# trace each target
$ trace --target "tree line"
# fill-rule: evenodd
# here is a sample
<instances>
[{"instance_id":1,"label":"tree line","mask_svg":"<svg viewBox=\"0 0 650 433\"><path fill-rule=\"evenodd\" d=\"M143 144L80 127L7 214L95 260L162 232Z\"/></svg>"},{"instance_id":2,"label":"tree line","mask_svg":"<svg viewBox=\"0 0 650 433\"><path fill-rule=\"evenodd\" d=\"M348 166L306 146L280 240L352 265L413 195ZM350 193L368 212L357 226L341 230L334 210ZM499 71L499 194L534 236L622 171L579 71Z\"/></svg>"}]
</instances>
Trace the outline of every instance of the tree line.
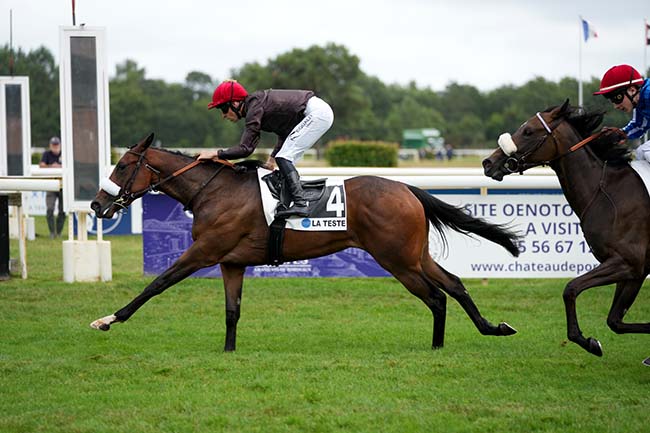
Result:
<instances>
[{"instance_id":1,"label":"tree line","mask_svg":"<svg viewBox=\"0 0 650 433\"><path fill-rule=\"evenodd\" d=\"M400 142L404 128L438 128L447 142L458 148L480 148L493 147L498 136L505 131L513 131L532 114L545 108L563 103L568 98L575 105L578 99L578 84L576 78L566 77L555 83L539 76L520 86L506 85L483 93L472 85L451 82L441 91L420 87L414 81L406 85L388 84L360 70L360 59L344 46L331 43L326 45L292 50L268 60L266 64L255 62L231 70L231 77L214 77L202 71L190 71L182 84L147 78L145 69L130 58L119 64L110 79L111 140L114 147L130 146L152 131L165 147L228 147L238 142L243 125L220 121L218 113L206 109L215 86L225 78L235 78L250 91L269 88L295 88L310 89L331 104L335 114L335 124L320 142L321 146L331 139L344 138ZM60 127L58 66L51 52L43 46L28 52L19 49L13 53L15 75L30 76L32 146L44 147L50 136L59 134ZM599 87L599 77L594 77L583 83L585 109L607 111L604 125L623 126L629 119L624 113L616 112L604 98L590 96ZM7 44L0 49L0 75L9 75L10 51ZM263 147L272 147L275 142L274 136L263 134ZM479 75L481 65L477 65L476 70Z\"/></svg>"}]
</instances>

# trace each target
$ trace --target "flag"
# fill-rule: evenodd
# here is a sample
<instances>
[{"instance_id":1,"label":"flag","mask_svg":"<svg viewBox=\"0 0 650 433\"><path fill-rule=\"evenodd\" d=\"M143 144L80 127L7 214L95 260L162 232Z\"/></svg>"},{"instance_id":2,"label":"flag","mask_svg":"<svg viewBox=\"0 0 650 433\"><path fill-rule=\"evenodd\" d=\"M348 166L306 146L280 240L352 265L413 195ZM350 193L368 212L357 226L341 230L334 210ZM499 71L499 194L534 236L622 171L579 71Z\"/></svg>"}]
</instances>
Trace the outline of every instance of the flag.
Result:
<instances>
[{"instance_id":1,"label":"flag","mask_svg":"<svg viewBox=\"0 0 650 433\"><path fill-rule=\"evenodd\" d=\"M581 18L583 31L584 40L586 43L590 37L597 38L597 33L594 27L587 21Z\"/></svg>"}]
</instances>

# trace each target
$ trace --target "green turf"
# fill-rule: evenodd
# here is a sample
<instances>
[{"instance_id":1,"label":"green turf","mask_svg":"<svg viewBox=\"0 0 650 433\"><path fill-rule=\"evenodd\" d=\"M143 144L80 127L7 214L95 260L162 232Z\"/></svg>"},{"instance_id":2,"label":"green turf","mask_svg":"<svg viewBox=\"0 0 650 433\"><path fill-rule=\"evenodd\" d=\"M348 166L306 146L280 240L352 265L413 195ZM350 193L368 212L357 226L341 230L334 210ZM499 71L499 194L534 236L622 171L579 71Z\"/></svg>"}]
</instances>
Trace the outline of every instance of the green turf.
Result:
<instances>
[{"instance_id":1,"label":"green turf","mask_svg":"<svg viewBox=\"0 0 650 433\"><path fill-rule=\"evenodd\" d=\"M112 313L137 295L151 278L142 278L141 237L111 237L114 269L112 283L62 283L61 242L48 239L39 220L37 240L28 243L29 279L0 282L0 432L438 432L648 432L650 369L640 364L650 353L647 335L616 335L607 328L605 320L613 293L612 287L592 289L578 299L579 318L585 334L601 339L605 355L598 359L566 340L562 296L565 280L466 280L466 285L484 315L493 322L505 320L520 331L511 337L482 337L458 305L450 298L445 349L430 350L432 320L427 308L392 279L246 279L236 353L222 353L225 332L222 281L210 279L188 279L150 301L126 323L115 325L106 333L88 328L90 321ZM650 297L642 291L628 316L632 321L649 321Z\"/></svg>"}]
</instances>

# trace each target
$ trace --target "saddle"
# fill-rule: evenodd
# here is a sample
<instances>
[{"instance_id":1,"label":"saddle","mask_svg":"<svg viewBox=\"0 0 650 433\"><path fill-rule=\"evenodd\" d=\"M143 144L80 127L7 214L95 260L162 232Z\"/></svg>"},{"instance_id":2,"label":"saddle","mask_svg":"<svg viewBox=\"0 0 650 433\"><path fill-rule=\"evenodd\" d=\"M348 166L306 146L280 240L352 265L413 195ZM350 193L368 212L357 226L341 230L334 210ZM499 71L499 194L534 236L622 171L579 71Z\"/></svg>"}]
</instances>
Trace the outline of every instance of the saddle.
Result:
<instances>
[{"instance_id":1,"label":"saddle","mask_svg":"<svg viewBox=\"0 0 650 433\"><path fill-rule=\"evenodd\" d=\"M286 222L286 218L278 218L276 217L270 225L270 229L267 250L267 262L274 266L278 266L284 262L282 254L282 249L284 238L284 233ZM266 183L273 198L279 201L276 209L288 209L291 203L291 196L288 192L283 178L280 172L277 170L262 177ZM311 204L320 200L325 190L326 179L316 179L318 180L301 181L301 185L304 193L304 198Z\"/></svg>"},{"instance_id":2,"label":"saddle","mask_svg":"<svg viewBox=\"0 0 650 433\"><path fill-rule=\"evenodd\" d=\"M291 196L285 187L281 173L277 169L271 173L262 177L262 178L266 183L272 196L278 201L278 209L286 209L290 206L291 200ZM311 204L320 200L325 190L326 178L312 180L300 181L304 194L304 199Z\"/></svg>"}]
</instances>

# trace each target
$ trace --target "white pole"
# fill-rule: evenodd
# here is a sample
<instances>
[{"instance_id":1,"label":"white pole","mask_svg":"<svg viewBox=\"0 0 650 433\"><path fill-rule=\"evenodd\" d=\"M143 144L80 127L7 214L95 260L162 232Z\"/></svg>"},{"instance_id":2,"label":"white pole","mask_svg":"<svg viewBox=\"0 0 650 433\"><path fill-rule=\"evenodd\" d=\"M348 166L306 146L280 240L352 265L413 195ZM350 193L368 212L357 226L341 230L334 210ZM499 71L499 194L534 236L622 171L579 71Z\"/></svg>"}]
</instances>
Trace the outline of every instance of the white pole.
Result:
<instances>
[{"instance_id":1,"label":"white pole","mask_svg":"<svg viewBox=\"0 0 650 433\"><path fill-rule=\"evenodd\" d=\"M103 220L100 218L96 218L97 225L96 230L97 228L97 241L99 242L103 241Z\"/></svg>"},{"instance_id":2,"label":"white pole","mask_svg":"<svg viewBox=\"0 0 650 433\"><path fill-rule=\"evenodd\" d=\"M582 71L582 49L584 29L583 28L583 20L580 15L579 36L579 61L578 70L579 68L578 75L578 106L583 107L583 94Z\"/></svg>"},{"instance_id":3,"label":"white pole","mask_svg":"<svg viewBox=\"0 0 650 433\"><path fill-rule=\"evenodd\" d=\"M643 70L642 75L645 76L648 74L648 19L644 17L643 22Z\"/></svg>"}]
</instances>

